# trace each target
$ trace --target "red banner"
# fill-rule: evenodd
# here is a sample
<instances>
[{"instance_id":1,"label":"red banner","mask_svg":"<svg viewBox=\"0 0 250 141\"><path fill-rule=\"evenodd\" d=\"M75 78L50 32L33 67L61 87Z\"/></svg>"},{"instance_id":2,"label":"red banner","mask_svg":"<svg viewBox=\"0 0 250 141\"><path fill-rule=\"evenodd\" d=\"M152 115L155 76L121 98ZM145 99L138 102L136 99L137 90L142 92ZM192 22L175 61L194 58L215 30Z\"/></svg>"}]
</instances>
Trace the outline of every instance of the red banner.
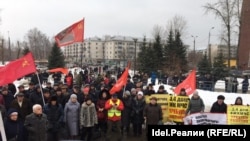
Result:
<instances>
[{"instance_id":1,"label":"red banner","mask_svg":"<svg viewBox=\"0 0 250 141\"><path fill-rule=\"evenodd\" d=\"M68 74L68 69L66 68L54 68L56 69L51 69L47 71L50 72L61 72L66 75Z\"/></svg>"},{"instance_id":2,"label":"red banner","mask_svg":"<svg viewBox=\"0 0 250 141\"><path fill-rule=\"evenodd\" d=\"M110 92L111 95L115 94L115 93L120 91L124 85L125 86L127 83L127 81L129 72L130 64L132 63L129 62L125 70L121 76L117 81L115 85L111 88L109 92Z\"/></svg>"},{"instance_id":3,"label":"red banner","mask_svg":"<svg viewBox=\"0 0 250 141\"><path fill-rule=\"evenodd\" d=\"M23 57L9 63L5 66L0 68L0 75L1 77L0 82L0 86L5 85L9 83L13 83L15 80L20 78L26 75L36 72L36 68L32 54L33 53L28 53L27 55L23 56Z\"/></svg>"},{"instance_id":4,"label":"red banner","mask_svg":"<svg viewBox=\"0 0 250 141\"><path fill-rule=\"evenodd\" d=\"M189 95L193 93L196 89L196 70L192 70L192 71L184 81L177 86L174 90L175 94L178 95L179 95L181 88L184 88L186 91L187 95Z\"/></svg>"},{"instance_id":5,"label":"red banner","mask_svg":"<svg viewBox=\"0 0 250 141\"><path fill-rule=\"evenodd\" d=\"M56 35L55 38L56 42L59 47L66 46L76 42L83 42L84 40L84 19L80 21L75 23L72 25L68 27Z\"/></svg>"}]
</instances>

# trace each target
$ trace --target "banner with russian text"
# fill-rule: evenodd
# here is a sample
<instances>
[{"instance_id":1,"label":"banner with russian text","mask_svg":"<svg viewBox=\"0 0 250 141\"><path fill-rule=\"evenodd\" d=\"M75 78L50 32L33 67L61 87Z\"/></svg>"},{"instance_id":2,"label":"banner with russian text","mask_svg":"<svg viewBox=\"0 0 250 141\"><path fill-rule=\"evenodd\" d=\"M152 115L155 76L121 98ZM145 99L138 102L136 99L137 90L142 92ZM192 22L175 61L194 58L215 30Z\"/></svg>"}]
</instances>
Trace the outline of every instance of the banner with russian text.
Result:
<instances>
[{"instance_id":1,"label":"banner with russian text","mask_svg":"<svg viewBox=\"0 0 250 141\"><path fill-rule=\"evenodd\" d=\"M227 108L227 123L230 125L249 125L250 123L250 106L238 105L228 105Z\"/></svg>"},{"instance_id":2,"label":"banner with russian text","mask_svg":"<svg viewBox=\"0 0 250 141\"><path fill-rule=\"evenodd\" d=\"M218 113L194 113L196 114L192 114L187 116L183 119L185 125L227 125L227 116L226 114Z\"/></svg>"},{"instance_id":3,"label":"banner with russian text","mask_svg":"<svg viewBox=\"0 0 250 141\"><path fill-rule=\"evenodd\" d=\"M190 100L188 96L169 96L168 101L168 116L169 120L171 120L177 122L183 122L183 118L185 117L186 110L188 106Z\"/></svg>"},{"instance_id":4,"label":"banner with russian text","mask_svg":"<svg viewBox=\"0 0 250 141\"><path fill-rule=\"evenodd\" d=\"M163 116L163 123L167 122L168 120L169 122L168 115L168 99L170 95L168 94L153 94L150 96L145 96L146 103L150 103L150 98L153 96L157 98L157 103L161 105Z\"/></svg>"}]
</instances>

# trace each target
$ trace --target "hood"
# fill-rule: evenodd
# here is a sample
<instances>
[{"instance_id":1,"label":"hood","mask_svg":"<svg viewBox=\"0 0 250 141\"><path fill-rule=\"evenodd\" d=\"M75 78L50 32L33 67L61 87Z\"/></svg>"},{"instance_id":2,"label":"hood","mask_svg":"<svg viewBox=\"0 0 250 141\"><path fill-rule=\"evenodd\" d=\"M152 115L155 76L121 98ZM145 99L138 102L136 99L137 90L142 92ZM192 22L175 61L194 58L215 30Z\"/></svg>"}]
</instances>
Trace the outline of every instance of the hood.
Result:
<instances>
[{"instance_id":1,"label":"hood","mask_svg":"<svg viewBox=\"0 0 250 141\"><path fill-rule=\"evenodd\" d=\"M12 108L8 110L7 115L8 116L12 115L11 114L11 113L16 112L17 112L19 111L13 108Z\"/></svg>"}]
</instances>

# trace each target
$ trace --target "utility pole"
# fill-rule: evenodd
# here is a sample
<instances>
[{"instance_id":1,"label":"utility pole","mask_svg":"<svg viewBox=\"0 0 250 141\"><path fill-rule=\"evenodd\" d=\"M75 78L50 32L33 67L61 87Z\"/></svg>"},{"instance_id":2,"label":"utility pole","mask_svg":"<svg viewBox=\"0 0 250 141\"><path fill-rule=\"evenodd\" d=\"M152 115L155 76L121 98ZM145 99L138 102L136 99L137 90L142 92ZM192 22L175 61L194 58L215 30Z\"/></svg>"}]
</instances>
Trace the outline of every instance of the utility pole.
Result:
<instances>
[{"instance_id":1,"label":"utility pole","mask_svg":"<svg viewBox=\"0 0 250 141\"><path fill-rule=\"evenodd\" d=\"M211 27L210 31L209 29L208 43L208 55L210 66L212 66L213 62L212 64L211 50L210 38L211 36L211 30L215 29L213 28L215 27Z\"/></svg>"},{"instance_id":2,"label":"utility pole","mask_svg":"<svg viewBox=\"0 0 250 141\"><path fill-rule=\"evenodd\" d=\"M10 41L9 30L8 32L8 47L9 55L8 60L10 61L12 59L11 56L11 45Z\"/></svg>"},{"instance_id":3,"label":"utility pole","mask_svg":"<svg viewBox=\"0 0 250 141\"><path fill-rule=\"evenodd\" d=\"M137 52L136 48L136 44L138 39L137 38L133 38L135 45L135 52L134 57L135 55L134 62L134 74L135 76L136 66L136 60L137 62L136 57L136 53L137 55L136 50Z\"/></svg>"},{"instance_id":4,"label":"utility pole","mask_svg":"<svg viewBox=\"0 0 250 141\"><path fill-rule=\"evenodd\" d=\"M192 38L193 36L193 53L194 51L193 58L193 67L196 68L196 60L195 62L196 58L196 47L195 46L196 42L196 38L199 36L195 36L191 35Z\"/></svg>"}]
</instances>

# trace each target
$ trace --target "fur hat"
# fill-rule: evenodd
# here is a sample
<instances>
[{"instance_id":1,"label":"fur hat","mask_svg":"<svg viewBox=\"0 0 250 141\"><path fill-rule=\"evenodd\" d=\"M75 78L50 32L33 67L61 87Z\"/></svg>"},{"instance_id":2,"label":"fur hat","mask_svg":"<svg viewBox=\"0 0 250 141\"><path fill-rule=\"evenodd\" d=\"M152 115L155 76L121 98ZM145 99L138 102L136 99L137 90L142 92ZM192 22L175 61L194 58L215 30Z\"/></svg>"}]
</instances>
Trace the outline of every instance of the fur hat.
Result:
<instances>
[{"instance_id":1,"label":"fur hat","mask_svg":"<svg viewBox=\"0 0 250 141\"><path fill-rule=\"evenodd\" d=\"M50 101L57 101L57 96L52 96L50 99Z\"/></svg>"},{"instance_id":2,"label":"fur hat","mask_svg":"<svg viewBox=\"0 0 250 141\"><path fill-rule=\"evenodd\" d=\"M216 98L219 100L220 99L221 100L225 100L225 97L222 95L220 95Z\"/></svg>"}]
</instances>

